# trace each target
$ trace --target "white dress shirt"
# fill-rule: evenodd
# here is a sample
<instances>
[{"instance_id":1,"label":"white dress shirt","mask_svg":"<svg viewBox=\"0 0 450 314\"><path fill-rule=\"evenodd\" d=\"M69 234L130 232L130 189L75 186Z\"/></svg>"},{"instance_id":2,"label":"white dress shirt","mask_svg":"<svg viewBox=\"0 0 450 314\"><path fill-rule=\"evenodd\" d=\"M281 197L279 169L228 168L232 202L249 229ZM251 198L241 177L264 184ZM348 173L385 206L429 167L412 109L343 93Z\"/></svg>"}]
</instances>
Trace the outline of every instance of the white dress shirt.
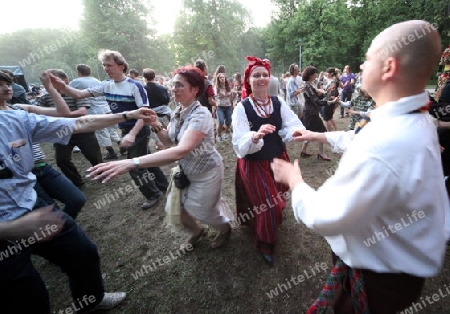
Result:
<instances>
[{"instance_id":1,"label":"white dress shirt","mask_svg":"<svg viewBox=\"0 0 450 314\"><path fill-rule=\"evenodd\" d=\"M261 150L264 144L264 139L260 139L256 144L252 140L252 135L257 132L250 130L251 123L248 120L244 107L241 102L239 102L233 112L232 117L233 136L232 141L233 147L238 157L239 158L243 158L248 154L252 154ZM305 128L297 116L286 104L282 98L277 97L281 104L280 111L282 122L282 128L277 132L284 142L291 141L294 130L305 129ZM250 102L254 111L261 117L260 113L256 109L253 101L249 98ZM273 111L272 101L269 106L268 113L272 113Z\"/></svg>"},{"instance_id":2,"label":"white dress shirt","mask_svg":"<svg viewBox=\"0 0 450 314\"><path fill-rule=\"evenodd\" d=\"M444 220L449 207L449 200L444 186L442 166L436 128L429 113L409 113L428 103L427 93L422 93L393 102L387 103L371 112L371 121L355 137L353 132L336 132L326 133L327 139L336 150L345 151L334 174L316 191L305 183L298 184L293 190L292 203L296 219L305 223L309 227L324 236L333 250L349 267L369 269L376 272L391 273L406 273L423 277L429 277L437 275L442 267L446 244Z\"/></svg>"}]
</instances>

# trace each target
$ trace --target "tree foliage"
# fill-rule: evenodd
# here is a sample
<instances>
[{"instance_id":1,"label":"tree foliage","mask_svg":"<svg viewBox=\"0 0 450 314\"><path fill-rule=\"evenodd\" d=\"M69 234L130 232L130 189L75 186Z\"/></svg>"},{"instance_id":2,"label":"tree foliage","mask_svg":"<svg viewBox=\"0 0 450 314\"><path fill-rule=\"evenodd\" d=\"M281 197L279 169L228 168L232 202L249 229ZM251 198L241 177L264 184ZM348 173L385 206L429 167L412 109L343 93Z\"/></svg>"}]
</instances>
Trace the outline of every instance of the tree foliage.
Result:
<instances>
[{"instance_id":1,"label":"tree foliage","mask_svg":"<svg viewBox=\"0 0 450 314\"><path fill-rule=\"evenodd\" d=\"M206 59L211 70L220 64L226 65L229 72L240 70L241 58L243 53L239 45L241 41L240 36L251 37L254 32L245 32L245 28L250 20L250 16L248 12L240 3L235 0L184 0L182 10L179 15L176 22L174 36L175 48L178 66L188 63L192 63L199 58Z\"/></svg>"},{"instance_id":2,"label":"tree foliage","mask_svg":"<svg viewBox=\"0 0 450 314\"><path fill-rule=\"evenodd\" d=\"M252 27L250 14L238 0L184 0L178 12L174 11L177 16L174 34L157 36L154 27L153 6L150 0L83 0L84 10L79 31L44 29L29 29L0 35L0 65L22 65L29 82L37 82L40 71L50 68L60 68L67 72L70 78L74 78L76 64L85 63L91 66L93 75L103 80L106 76L98 59L99 50L104 49L118 50L125 56L131 68L143 69L150 66L158 73L169 75L178 66L193 63L198 57L206 60L212 73L219 64L224 64L229 74L238 71L242 72L246 64L245 56L252 55L271 60L274 73L279 74L286 71L290 63L299 63L299 39L302 39L302 68L311 63L322 70L329 66L342 67L347 63L357 70L371 41L376 34L391 24L410 19L424 19L436 25L445 45L450 44L450 4L439 0L271 0L276 6L271 23L264 29Z\"/></svg>"},{"instance_id":3,"label":"tree foliage","mask_svg":"<svg viewBox=\"0 0 450 314\"><path fill-rule=\"evenodd\" d=\"M329 66L342 67L346 64L350 64L353 69L359 69L359 65L364 58L364 54L375 35L388 26L401 21L413 19L422 19L436 24L445 44L449 43L448 37L450 29L450 24L448 4L440 0L406 0L402 1L390 0L273 0L277 7L277 11L274 19L264 31L264 37L267 42L267 53L274 62L276 69L281 72L286 71L288 65L299 61L299 48L298 39L302 39L302 67L311 64L322 70Z\"/></svg>"}]
</instances>

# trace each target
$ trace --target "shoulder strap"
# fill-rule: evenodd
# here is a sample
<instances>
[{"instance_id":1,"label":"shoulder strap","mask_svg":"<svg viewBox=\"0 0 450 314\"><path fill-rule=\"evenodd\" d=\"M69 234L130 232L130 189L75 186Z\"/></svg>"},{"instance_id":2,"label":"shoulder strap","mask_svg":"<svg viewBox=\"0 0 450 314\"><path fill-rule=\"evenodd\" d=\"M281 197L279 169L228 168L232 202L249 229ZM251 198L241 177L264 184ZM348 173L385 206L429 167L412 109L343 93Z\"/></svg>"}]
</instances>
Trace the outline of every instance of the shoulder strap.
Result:
<instances>
[{"instance_id":1,"label":"shoulder strap","mask_svg":"<svg viewBox=\"0 0 450 314\"><path fill-rule=\"evenodd\" d=\"M183 124L184 124L184 119L179 118L181 119L180 120L178 124L176 125L175 130L175 144L177 145L179 143L178 138L179 133ZM197 104L189 113L187 117L186 116L186 120L198 107L202 106L201 104Z\"/></svg>"}]
</instances>

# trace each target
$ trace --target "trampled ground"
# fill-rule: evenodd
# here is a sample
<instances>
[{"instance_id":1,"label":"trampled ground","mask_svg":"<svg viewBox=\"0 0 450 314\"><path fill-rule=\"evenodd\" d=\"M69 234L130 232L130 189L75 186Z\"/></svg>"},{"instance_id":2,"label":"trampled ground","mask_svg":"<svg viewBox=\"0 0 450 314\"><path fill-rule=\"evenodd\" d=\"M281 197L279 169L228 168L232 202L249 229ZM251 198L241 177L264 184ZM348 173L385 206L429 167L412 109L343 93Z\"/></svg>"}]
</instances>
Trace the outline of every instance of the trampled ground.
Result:
<instances>
[{"instance_id":1,"label":"trampled ground","mask_svg":"<svg viewBox=\"0 0 450 314\"><path fill-rule=\"evenodd\" d=\"M151 314L156 313L203 314L216 313L304 313L317 296L332 266L329 246L322 238L294 220L290 203L284 211L284 221L279 230L279 240L274 268L268 268L253 245L246 228L240 227L233 230L230 241L226 247L214 251L208 246L215 233L211 229L208 234L192 252L178 254L177 249L187 235L172 234L162 226L164 215L164 201L160 202L158 206L148 211L142 211L139 207L144 198L137 189L129 187L125 197L116 198L120 187L127 191L126 186L132 184L129 175L123 175L107 185L92 182L88 182L84 188L88 201L77 221L92 240L97 244L101 258L105 284L107 291L125 291L129 296L120 307L105 313ZM423 301L421 313L450 313L449 262L447 257L442 273L436 278L429 279L423 292ZM56 313L71 306L71 299L66 276L56 267L37 257L35 264L47 284L52 304L52 310ZM305 179L313 187L319 187L336 168L340 155L332 154L327 146L327 154L333 158L331 163L312 158L299 160ZM222 155L226 169L223 194L234 212L234 173L236 158L229 141L216 145ZM73 154L79 170L85 170L89 165L81 154ZM290 159L299 158L299 144L288 144ZM54 165L53 153L50 145L45 145L49 161ZM348 119L337 119L340 129L347 128ZM317 150L316 144L311 144L310 153ZM433 301L434 294L438 295L439 301ZM167 175L170 166L163 168ZM291 281L292 277L297 278L296 284Z\"/></svg>"}]
</instances>

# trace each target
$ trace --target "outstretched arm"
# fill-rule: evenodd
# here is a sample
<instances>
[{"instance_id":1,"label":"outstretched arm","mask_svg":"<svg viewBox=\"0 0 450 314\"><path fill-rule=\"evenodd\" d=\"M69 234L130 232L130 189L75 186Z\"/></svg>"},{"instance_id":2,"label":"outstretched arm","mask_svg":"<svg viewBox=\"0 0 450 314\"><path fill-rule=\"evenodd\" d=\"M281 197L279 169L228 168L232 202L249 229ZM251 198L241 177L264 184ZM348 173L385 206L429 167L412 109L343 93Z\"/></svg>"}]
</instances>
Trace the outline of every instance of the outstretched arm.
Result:
<instances>
[{"instance_id":1,"label":"outstretched arm","mask_svg":"<svg viewBox=\"0 0 450 314\"><path fill-rule=\"evenodd\" d=\"M74 111L71 111L65 101L59 93L55 88L51 82L51 74L46 72L42 72L40 76L40 80L46 89L49 95L52 99L56 107L46 107L30 105L17 105L23 109L30 113L41 114L49 116L60 117L67 117L72 118L87 115L87 110L84 106Z\"/></svg>"},{"instance_id":2,"label":"outstretched arm","mask_svg":"<svg viewBox=\"0 0 450 314\"><path fill-rule=\"evenodd\" d=\"M50 73L45 73L48 74L51 81L51 82L56 89L72 97L77 99L81 98L92 97L93 95L86 89L82 90L76 89L68 85L61 79Z\"/></svg>"},{"instance_id":3,"label":"outstretched arm","mask_svg":"<svg viewBox=\"0 0 450 314\"><path fill-rule=\"evenodd\" d=\"M74 134L91 132L100 129L105 128L130 119L148 119L150 113L150 109L144 107L137 110L115 114L101 114L87 115L76 119L76 124L73 131Z\"/></svg>"}]
</instances>

